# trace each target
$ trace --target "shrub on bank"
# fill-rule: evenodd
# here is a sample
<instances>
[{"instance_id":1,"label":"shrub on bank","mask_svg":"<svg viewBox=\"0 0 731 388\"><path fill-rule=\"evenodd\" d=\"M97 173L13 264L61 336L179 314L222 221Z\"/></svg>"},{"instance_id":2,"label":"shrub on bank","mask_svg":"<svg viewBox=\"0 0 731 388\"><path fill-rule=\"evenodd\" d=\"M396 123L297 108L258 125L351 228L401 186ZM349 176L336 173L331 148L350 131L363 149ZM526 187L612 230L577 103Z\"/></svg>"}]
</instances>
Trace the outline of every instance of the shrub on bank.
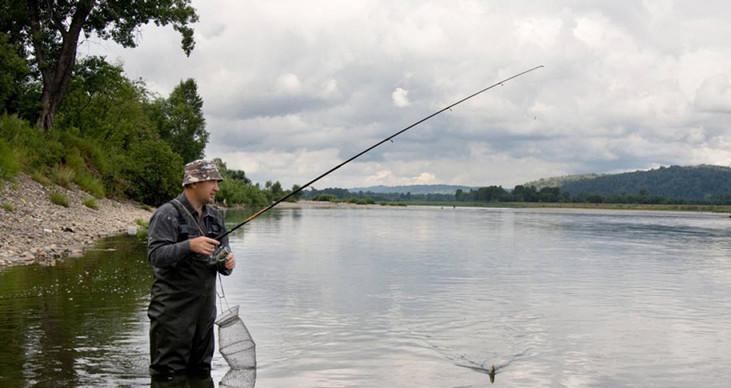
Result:
<instances>
[{"instance_id":1,"label":"shrub on bank","mask_svg":"<svg viewBox=\"0 0 731 388\"><path fill-rule=\"evenodd\" d=\"M96 210L98 209L98 206L94 197L89 197L91 198L88 198L83 201L83 205L89 208Z\"/></svg>"},{"instance_id":2,"label":"shrub on bank","mask_svg":"<svg viewBox=\"0 0 731 388\"><path fill-rule=\"evenodd\" d=\"M17 159L18 159L16 153L4 139L0 138L0 179L6 180L14 177L20 169L20 165Z\"/></svg>"},{"instance_id":3,"label":"shrub on bank","mask_svg":"<svg viewBox=\"0 0 731 388\"><path fill-rule=\"evenodd\" d=\"M63 193L57 192L53 192L49 195L49 200L50 198L51 202L57 205L65 207L69 207L69 205L68 198Z\"/></svg>"}]
</instances>

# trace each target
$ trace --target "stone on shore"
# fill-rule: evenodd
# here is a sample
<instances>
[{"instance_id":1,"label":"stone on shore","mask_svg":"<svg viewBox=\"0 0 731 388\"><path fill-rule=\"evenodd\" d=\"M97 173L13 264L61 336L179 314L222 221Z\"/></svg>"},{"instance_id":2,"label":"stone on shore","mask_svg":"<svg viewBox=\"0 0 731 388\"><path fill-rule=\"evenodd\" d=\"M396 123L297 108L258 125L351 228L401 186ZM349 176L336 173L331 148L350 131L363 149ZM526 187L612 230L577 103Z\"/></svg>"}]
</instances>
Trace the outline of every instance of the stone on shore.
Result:
<instances>
[{"instance_id":1,"label":"stone on shore","mask_svg":"<svg viewBox=\"0 0 731 388\"><path fill-rule=\"evenodd\" d=\"M139 204L129 201L122 202L109 199L96 199L97 209L92 209L84 205L83 201L92 196L73 185L69 189L54 185L44 186L24 174L19 174L13 182L0 182L0 204L12 204L12 211L0 206L0 268L9 266L36 263L47 265L53 265L67 256L78 256L98 238L127 232L129 227L136 227L135 220L140 219L149 220L152 211L141 208ZM50 192L60 192L68 198L69 206L63 207L52 203L49 198Z\"/></svg>"}]
</instances>

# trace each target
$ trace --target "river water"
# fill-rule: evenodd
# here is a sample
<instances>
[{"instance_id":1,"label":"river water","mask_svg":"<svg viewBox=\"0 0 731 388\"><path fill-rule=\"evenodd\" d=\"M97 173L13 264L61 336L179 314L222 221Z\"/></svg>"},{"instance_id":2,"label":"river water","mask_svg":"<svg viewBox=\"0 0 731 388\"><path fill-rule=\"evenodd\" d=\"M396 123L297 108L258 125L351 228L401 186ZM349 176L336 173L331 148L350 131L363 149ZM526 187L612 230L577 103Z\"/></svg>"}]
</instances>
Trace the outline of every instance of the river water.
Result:
<instances>
[{"instance_id":1,"label":"river water","mask_svg":"<svg viewBox=\"0 0 731 388\"><path fill-rule=\"evenodd\" d=\"M241 315L257 343L258 365L256 387L482 387L490 384L488 375L467 367L498 366L495 387L724 387L731 378L731 220L723 215L690 213L416 207L280 209L244 227L230 238L239 263L233 275L223 279L229 303L241 305ZM103 240L81 258L70 259L54 267L29 266L0 271L0 372L0 386L48 385L65 386L126 386L149 385L146 311L151 275L145 259L145 244L133 237L121 236ZM219 382L228 371L224 360L215 354L213 379ZM243 214L228 213L227 222L236 222Z\"/></svg>"}]
</instances>

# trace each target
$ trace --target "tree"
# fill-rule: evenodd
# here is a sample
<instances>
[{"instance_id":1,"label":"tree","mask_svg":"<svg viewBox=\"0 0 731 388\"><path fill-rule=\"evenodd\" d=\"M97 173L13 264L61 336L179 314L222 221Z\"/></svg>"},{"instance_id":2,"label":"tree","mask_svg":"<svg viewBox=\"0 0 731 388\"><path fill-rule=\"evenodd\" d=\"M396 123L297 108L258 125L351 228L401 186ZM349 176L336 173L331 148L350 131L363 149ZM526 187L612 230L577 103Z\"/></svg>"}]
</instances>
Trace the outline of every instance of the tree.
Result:
<instances>
[{"instance_id":1,"label":"tree","mask_svg":"<svg viewBox=\"0 0 731 388\"><path fill-rule=\"evenodd\" d=\"M8 105L18 93L18 88L21 83L20 80L25 77L28 72L28 68L24 59L18 55L17 48L13 44L9 42L8 36L0 31L0 113L7 111Z\"/></svg>"},{"instance_id":2,"label":"tree","mask_svg":"<svg viewBox=\"0 0 731 388\"><path fill-rule=\"evenodd\" d=\"M203 100L198 94L196 82L192 79L181 82L172 92L168 99L158 99L153 105L151 114L157 122L158 131L162 139L168 142L173 150L181 156L186 163L203 157L203 151L208 140L209 133L205 129L205 120L202 112Z\"/></svg>"},{"instance_id":3,"label":"tree","mask_svg":"<svg viewBox=\"0 0 731 388\"><path fill-rule=\"evenodd\" d=\"M42 80L38 126L48 130L53 124L55 115L63 99L71 80L81 33L87 38L95 36L105 40L111 39L124 47L136 47L135 37L141 26L151 22L159 26L171 24L182 36L182 49L188 56L194 47L193 31L190 25L198 20L195 10L190 4L191 0L81 0L77 1L63 0L50 1L30 0L0 0L0 30L10 36L11 42L22 45L22 52L30 56L30 62Z\"/></svg>"}]
</instances>

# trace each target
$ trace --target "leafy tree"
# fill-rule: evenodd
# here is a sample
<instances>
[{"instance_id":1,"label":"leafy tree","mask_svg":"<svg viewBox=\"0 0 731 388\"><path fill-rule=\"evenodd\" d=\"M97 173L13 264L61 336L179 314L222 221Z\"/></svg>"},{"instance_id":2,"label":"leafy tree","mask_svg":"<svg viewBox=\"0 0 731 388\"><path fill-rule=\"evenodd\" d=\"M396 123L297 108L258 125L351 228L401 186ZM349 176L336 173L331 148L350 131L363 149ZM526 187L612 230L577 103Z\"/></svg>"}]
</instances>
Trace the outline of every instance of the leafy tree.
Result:
<instances>
[{"instance_id":1,"label":"leafy tree","mask_svg":"<svg viewBox=\"0 0 731 388\"><path fill-rule=\"evenodd\" d=\"M203 100L198 94L196 82L192 79L181 82L172 92L168 99L158 99L151 108L153 118L156 123L161 138L170 144L171 148L182 157L185 163L198 159L203 158L203 151L208 140L209 134L205 129L205 121L202 110Z\"/></svg>"},{"instance_id":2,"label":"leafy tree","mask_svg":"<svg viewBox=\"0 0 731 388\"><path fill-rule=\"evenodd\" d=\"M27 64L23 58L18 55L18 50L16 46L10 42L8 36L0 31L0 112L8 111L8 104L12 104L12 100L17 98L22 80L26 76L29 71Z\"/></svg>"},{"instance_id":3,"label":"leafy tree","mask_svg":"<svg viewBox=\"0 0 731 388\"><path fill-rule=\"evenodd\" d=\"M136 47L135 37L141 26L151 22L157 25L170 25L182 35L182 48L188 56L194 47L193 31L190 25L197 21L198 16L188 0L82 0L76 1L0 0L0 30L10 36L11 41L22 46L22 52L27 55L42 81L38 126L47 130L53 125L54 119L71 81L81 33L87 38L95 36L105 40L112 40L125 47Z\"/></svg>"},{"instance_id":4,"label":"leafy tree","mask_svg":"<svg viewBox=\"0 0 731 388\"><path fill-rule=\"evenodd\" d=\"M176 195L181 189L181 173L184 169L181 157L173 152L167 144L160 140L147 140L133 144L130 148L130 154L123 172L128 184L125 193L131 197L156 206L165 202Z\"/></svg>"},{"instance_id":5,"label":"leafy tree","mask_svg":"<svg viewBox=\"0 0 731 388\"><path fill-rule=\"evenodd\" d=\"M76 64L73 77L65 99L57 115L57 123L60 128L76 128L82 136L103 142L107 147L118 147L124 151L136 140L157 138L158 135L147 113L149 94L143 83L132 81L125 77L122 67L108 63L103 57L88 57L82 59Z\"/></svg>"}]
</instances>

